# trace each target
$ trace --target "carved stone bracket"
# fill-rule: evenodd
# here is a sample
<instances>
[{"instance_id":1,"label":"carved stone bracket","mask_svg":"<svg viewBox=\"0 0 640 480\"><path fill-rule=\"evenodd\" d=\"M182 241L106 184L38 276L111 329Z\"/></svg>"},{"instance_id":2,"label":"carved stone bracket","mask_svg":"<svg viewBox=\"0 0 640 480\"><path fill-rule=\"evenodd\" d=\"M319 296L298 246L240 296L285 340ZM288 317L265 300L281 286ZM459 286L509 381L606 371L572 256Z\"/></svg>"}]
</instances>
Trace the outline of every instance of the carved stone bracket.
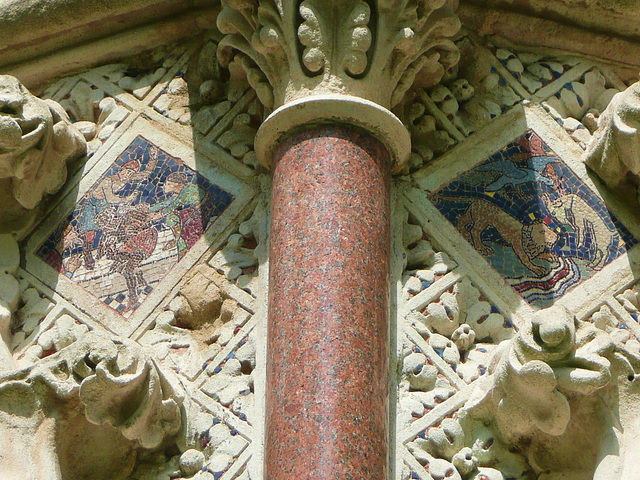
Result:
<instances>
[{"instance_id":1,"label":"carved stone bracket","mask_svg":"<svg viewBox=\"0 0 640 480\"><path fill-rule=\"evenodd\" d=\"M621 474L625 457L634 454L635 436L635 411L629 414L622 398L637 390L634 379L639 366L640 357L623 343L630 336L614 326L617 322L606 308L586 321L578 321L565 307L555 306L535 313L531 319L524 322L516 336L502 343L495 352L486 375L476 382L469 398L457 417L444 419L439 426L429 429L425 438L417 438L408 445L418 460L452 472L448 477L464 480L519 478L537 478L541 480L612 478L628 480L635 477Z\"/></svg>"},{"instance_id":2,"label":"carved stone bracket","mask_svg":"<svg viewBox=\"0 0 640 480\"><path fill-rule=\"evenodd\" d=\"M112 337L102 332L84 332L68 346L32 366L0 375L0 445L7 454L0 462L0 470L17 478L57 480L65 478L123 479L135 468L138 451L158 449L169 440L175 441L182 427L182 403L185 395L177 382L166 375L142 347L130 340ZM24 458L24 463L16 462L16 458Z\"/></svg>"},{"instance_id":3,"label":"carved stone bracket","mask_svg":"<svg viewBox=\"0 0 640 480\"><path fill-rule=\"evenodd\" d=\"M630 183L637 188L640 182L640 82L632 85L626 90L615 95L598 121L598 129L595 133L585 155L585 162L609 187L616 188L626 183Z\"/></svg>"},{"instance_id":4,"label":"carved stone bracket","mask_svg":"<svg viewBox=\"0 0 640 480\"><path fill-rule=\"evenodd\" d=\"M63 185L67 176L67 164L86 153L86 142L84 137L72 124L63 108L52 100L42 100L32 95L16 78L6 75L0 75L0 199L3 206L0 212L0 232L13 232L27 228L35 215L35 209L45 195L57 192Z\"/></svg>"}]
</instances>

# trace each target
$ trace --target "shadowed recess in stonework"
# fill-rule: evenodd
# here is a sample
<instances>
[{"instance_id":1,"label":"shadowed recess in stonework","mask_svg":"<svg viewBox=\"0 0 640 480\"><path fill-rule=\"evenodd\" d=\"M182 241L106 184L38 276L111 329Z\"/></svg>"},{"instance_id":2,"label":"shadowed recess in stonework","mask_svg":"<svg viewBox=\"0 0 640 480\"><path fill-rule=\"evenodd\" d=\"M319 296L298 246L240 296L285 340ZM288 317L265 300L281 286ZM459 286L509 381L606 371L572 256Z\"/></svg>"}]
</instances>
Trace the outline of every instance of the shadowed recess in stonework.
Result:
<instances>
[{"instance_id":1,"label":"shadowed recess in stonework","mask_svg":"<svg viewBox=\"0 0 640 480\"><path fill-rule=\"evenodd\" d=\"M546 307L580 283L594 275L639 242L605 206L601 199L584 184L538 134L530 130L433 194L431 198L437 208L458 230L463 236L507 281L533 307Z\"/></svg>"},{"instance_id":2,"label":"shadowed recess in stonework","mask_svg":"<svg viewBox=\"0 0 640 480\"><path fill-rule=\"evenodd\" d=\"M203 235L207 228L233 201L233 196L189 168L178 158L173 157L143 137L138 136L78 202L72 213L62 221L37 251L37 255L58 271L97 297L124 317L128 317Z\"/></svg>"}]
</instances>

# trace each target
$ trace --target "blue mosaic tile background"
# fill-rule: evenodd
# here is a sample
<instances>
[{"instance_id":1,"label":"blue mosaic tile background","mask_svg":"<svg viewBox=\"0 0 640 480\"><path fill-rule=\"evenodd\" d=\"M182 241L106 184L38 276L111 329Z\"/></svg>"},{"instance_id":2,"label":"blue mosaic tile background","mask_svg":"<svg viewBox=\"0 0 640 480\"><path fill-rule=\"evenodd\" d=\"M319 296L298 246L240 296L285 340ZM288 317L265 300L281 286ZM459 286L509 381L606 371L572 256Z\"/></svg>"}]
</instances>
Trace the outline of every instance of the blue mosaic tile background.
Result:
<instances>
[{"instance_id":1,"label":"blue mosaic tile background","mask_svg":"<svg viewBox=\"0 0 640 480\"><path fill-rule=\"evenodd\" d=\"M104 302L123 316L128 317L169 271L203 235L207 228L233 201L232 195L209 181L188 167L179 159L171 156L139 135L78 202L72 213L61 222L36 253L44 261Z\"/></svg>"},{"instance_id":2,"label":"blue mosaic tile background","mask_svg":"<svg viewBox=\"0 0 640 480\"><path fill-rule=\"evenodd\" d=\"M637 239L609 212L601 200L578 178L534 131L530 130L473 168L431 195L431 200L439 210L528 303L536 307L544 308L571 289L592 276L637 243Z\"/></svg>"}]
</instances>

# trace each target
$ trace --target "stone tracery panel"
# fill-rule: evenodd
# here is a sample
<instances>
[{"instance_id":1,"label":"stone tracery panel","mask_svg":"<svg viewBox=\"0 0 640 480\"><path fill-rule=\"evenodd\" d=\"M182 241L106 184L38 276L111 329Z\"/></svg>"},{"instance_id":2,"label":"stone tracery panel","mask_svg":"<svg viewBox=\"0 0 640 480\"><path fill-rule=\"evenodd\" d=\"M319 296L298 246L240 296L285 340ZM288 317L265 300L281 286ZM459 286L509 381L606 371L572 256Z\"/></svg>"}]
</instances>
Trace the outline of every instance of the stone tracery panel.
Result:
<instances>
[{"instance_id":1,"label":"stone tracery panel","mask_svg":"<svg viewBox=\"0 0 640 480\"><path fill-rule=\"evenodd\" d=\"M108 477L145 479L172 478L225 479L259 477L261 452L250 446L261 423L261 402L254 408L256 353L264 345L258 334L263 316L255 301L264 296L260 266L264 261L265 207L257 208L255 181L246 182L247 168L237 161L253 149L250 134L213 144L213 140L230 128L237 112L221 109L217 134L207 143L197 134L198 154L194 153L190 120L212 88L199 89L203 94L195 100L184 78L199 85L216 74L198 66L192 46L156 56L160 66L134 70L122 65L102 67L57 81L46 93L62 103L89 144L87 161L82 170L75 170L59 198L46 206L45 215L33 238L19 248L30 259L17 271L18 260L6 267L12 279L0 293L1 300L9 302L7 312L2 309L3 337L9 340L7 359L2 352L2 372L13 372L15 368L43 368L69 356L95 334L114 337L141 367L151 361L159 376L151 382L164 384L164 374L176 379L180 412L164 443L148 442L144 425L140 434L112 451L127 462L108 466L90 455L83 458L84 466L67 464L67 448L53 440L41 444L58 452L41 471L51 470L52 478L85 478L96 467ZM92 398L110 401L101 379L90 388ZM75 406L64 404L61 411L72 422L80 422ZM146 412L154 402L145 402L139 413L160 419L164 416ZM206 102L224 103L226 94L218 92ZM89 424L106 422L102 414L88 419ZM258 367L258 388L263 396L262 369ZM69 379L71 399L79 386ZM122 353L117 368L129 369ZM3 462L0 471L19 474ZM22 472L28 478L41 479L35 472ZM115 437L101 434L106 446ZM138 460L128 451L141 450ZM212 261L219 249L225 253ZM94 359L86 360L91 370Z\"/></svg>"}]
</instances>

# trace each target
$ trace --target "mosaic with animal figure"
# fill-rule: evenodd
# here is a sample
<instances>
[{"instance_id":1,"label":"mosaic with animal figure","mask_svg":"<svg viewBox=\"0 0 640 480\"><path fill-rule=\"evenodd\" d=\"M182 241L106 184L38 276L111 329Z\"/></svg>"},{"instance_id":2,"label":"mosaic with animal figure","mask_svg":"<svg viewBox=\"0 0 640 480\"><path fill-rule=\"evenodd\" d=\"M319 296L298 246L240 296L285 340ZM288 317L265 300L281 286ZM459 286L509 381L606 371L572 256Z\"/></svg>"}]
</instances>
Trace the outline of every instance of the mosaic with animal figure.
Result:
<instances>
[{"instance_id":1,"label":"mosaic with animal figure","mask_svg":"<svg viewBox=\"0 0 640 480\"><path fill-rule=\"evenodd\" d=\"M534 307L545 307L583 281L595 274L638 242L623 225L609 212L601 200L577 177L536 133L530 130L475 167L434 193L431 198L437 208L460 232L467 241Z\"/></svg>"},{"instance_id":2,"label":"mosaic with animal figure","mask_svg":"<svg viewBox=\"0 0 640 480\"><path fill-rule=\"evenodd\" d=\"M186 166L180 159L173 157L139 135L79 201L71 214L63 220L37 251L37 255L59 272L97 297L126 318L143 302L156 285L202 236L207 228L232 202L233 196Z\"/></svg>"}]
</instances>

